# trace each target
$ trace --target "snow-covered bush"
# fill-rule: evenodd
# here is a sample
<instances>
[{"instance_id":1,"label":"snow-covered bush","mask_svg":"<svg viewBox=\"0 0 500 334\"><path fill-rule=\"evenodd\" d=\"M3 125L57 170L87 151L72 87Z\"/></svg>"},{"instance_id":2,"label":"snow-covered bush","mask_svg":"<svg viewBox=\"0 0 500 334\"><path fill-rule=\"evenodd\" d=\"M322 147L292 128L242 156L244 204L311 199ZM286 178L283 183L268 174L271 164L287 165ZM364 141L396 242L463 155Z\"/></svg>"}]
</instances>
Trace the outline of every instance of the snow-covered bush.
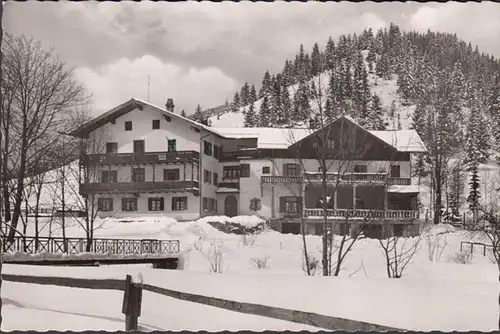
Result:
<instances>
[{"instance_id":1,"label":"snow-covered bush","mask_svg":"<svg viewBox=\"0 0 500 334\"><path fill-rule=\"evenodd\" d=\"M454 254L456 255L450 256L449 261L454 263L463 264L470 264L472 260L472 253L469 251L461 251Z\"/></svg>"},{"instance_id":2,"label":"snow-covered bush","mask_svg":"<svg viewBox=\"0 0 500 334\"><path fill-rule=\"evenodd\" d=\"M309 261L306 261L306 255L303 255L303 260L302 269L307 276L308 272L311 276L314 276L319 268L320 268L320 263L319 259L314 256L308 255L307 256L307 260Z\"/></svg>"},{"instance_id":3,"label":"snow-covered bush","mask_svg":"<svg viewBox=\"0 0 500 334\"><path fill-rule=\"evenodd\" d=\"M253 258L251 259L254 265L259 269L263 269L267 268L267 262L269 258L269 256L264 256L266 257Z\"/></svg>"},{"instance_id":4,"label":"snow-covered bush","mask_svg":"<svg viewBox=\"0 0 500 334\"><path fill-rule=\"evenodd\" d=\"M208 258L209 264L209 268L210 272L219 273L223 273L224 269L223 264L223 244L217 244L213 242L207 256Z\"/></svg>"},{"instance_id":5,"label":"snow-covered bush","mask_svg":"<svg viewBox=\"0 0 500 334\"><path fill-rule=\"evenodd\" d=\"M257 240L258 236L258 234L243 234L241 238L242 245L245 246L253 246Z\"/></svg>"},{"instance_id":6,"label":"snow-covered bush","mask_svg":"<svg viewBox=\"0 0 500 334\"><path fill-rule=\"evenodd\" d=\"M447 241L446 234L442 233L432 233L430 230L426 235L426 242L428 249L428 257L431 262L439 262L444 250L447 246Z\"/></svg>"}]
</instances>

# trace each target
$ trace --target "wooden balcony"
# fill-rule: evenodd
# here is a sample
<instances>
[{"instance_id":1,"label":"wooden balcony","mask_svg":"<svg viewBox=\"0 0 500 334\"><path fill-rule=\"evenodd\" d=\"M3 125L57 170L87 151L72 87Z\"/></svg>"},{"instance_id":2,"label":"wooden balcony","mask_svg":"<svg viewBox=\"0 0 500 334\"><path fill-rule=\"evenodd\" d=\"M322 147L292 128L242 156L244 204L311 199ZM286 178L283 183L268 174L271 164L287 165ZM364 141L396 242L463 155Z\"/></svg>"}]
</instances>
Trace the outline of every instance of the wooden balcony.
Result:
<instances>
[{"instance_id":1,"label":"wooden balcony","mask_svg":"<svg viewBox=\"0 0 500 334\"><path fill-rule=\"evenodd\" d=\"M388 185L410 185L412 181L408 178L395 178L389 177L385 174L375 173L371 174L367 173L362 174L356 173L347 173L349 174L340 175L339 183L368 183L383 184L387 182ZM261 176L261 184L286 184L307 182L316 183L322 183L322 173L305 173L304 176ZM339 175L335 173L327 173L327 183L336 183L339 177Z\"/></svg>"},{"instance_id":2,"label":"wooden balcony","mask_svg":"<svg viewBox=\"0 0 500 334\"><path fill-rule=\"evenodd\" d=\"M169 192L191 192L195 193L199 191L199 181L157 181L153 182L127 182L105 183L88 183L80 184L80 194L99 193L106 193L110 194L119 193L146 193Z\"/></svg>"},{"instance_id":3,"label":"wooden balcony","mask_svg":"<svg viewBox=\"0 0 500 334\"><path fill-rule=\"evenodd\" d=\"M170 164L190 162L199 160L199 153L195 151L177 151L175 152L155 152L133 153L100 154L94 154L82 155L80 158L80 163L85 166L92 165L118 165L141 164Z\"/></svg>"},{"instance_id":4,"label":"wooden balcony","mask_svg":"<svg viewBox=\"0 0 500 334\"><path fill-rule=\"evenodd\" d=\"M327 209L327 216L330 218L344 218L347 216L354 219L362 219L366 217L373 219L384 219L405 220L418 219L418 210L380 210L358 209ZM323 218L323 209L304 209L304 218Z\"/></svg>"}]
</instances>

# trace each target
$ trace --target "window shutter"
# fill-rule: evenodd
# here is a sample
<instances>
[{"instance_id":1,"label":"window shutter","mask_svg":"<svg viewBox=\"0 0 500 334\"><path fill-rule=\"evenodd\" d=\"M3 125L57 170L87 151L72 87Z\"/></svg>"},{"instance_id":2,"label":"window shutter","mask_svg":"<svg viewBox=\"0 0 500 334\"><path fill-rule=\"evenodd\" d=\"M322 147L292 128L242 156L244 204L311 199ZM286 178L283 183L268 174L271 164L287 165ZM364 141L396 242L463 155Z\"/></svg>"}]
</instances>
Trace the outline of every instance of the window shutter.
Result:
<instances>
[{"instance_id":1,"label":"window shutter","mask_svg":"<svg viewBox=\"0 0 500 334\"><path fill-rule=\"evenodd\" d=\"M148 211L152 211L152 200L150 197L148 200Z\"/></svg>"},{"instance_id":2,"label":"window shutter","mask_svg":"<svg viewBox=\"0 0 500 334\"><path fill-rule=\"evenodd\" d=\"M110 211L113 211L113 202L114 202L113 198L111 198L107 201L109 201L109 205Z\"/></svg>"},{"instance_id":3,"label":"window shutter","mask_svg":"<svg viewBox=\"0 0 500 334\"><path fill-rule=\"evenodd\" d=\"M176 198L172 197L171 202L171 209L172 211L176 210L175 205L175 199Z\"/></svg>"},{"instance_id":4,"label":"window shutter","mask_svg":"<svg viewBox=\"0 0 500 334\"><path fill-rule=\"evenodd\" d=\"M288 172L287 167L288 164L284 163L286 164L283 164L282 171L282 175L284 176L288 176Z\"/></svg>"},{"instance_id":5,"label":"window shutter","mask_svg":"<svg viewBox=\"0 0 500 334\"><path fill-rule=\"evenodd\" d=\"M101 211L103 210L103 205L102 201L103 202L102 198L99 198L98 201L98 210Z\"/></svg>"},{"instance_id":6,"label":"window shutter","mask_svg":"<svg viewBox=\"0 0 500 334\"><path fill-rule=\"evenodd\" d=\"M160 211L163 211L164 209L164 199L162 196L160 199Z\"/></svg>"},{"instance_id":7,"label":"window shutter","mask_svg":"<svg viewBox=\"0 0 500 334\"><path fill-rule=\"evenodd\" d=\"M121 199L122 205L122 211L126 211L126 207L125 202L126 204L125 198L123 198Z\"/></svg>"},{"instance_id":8,"label":"window shutter","mask_svg":"<svg viewBox=\"0 0 500 334\"><path fill-rule=\"evenodd\" d=\"M286 198L284 197L280 197L279 211L280 213L285 212L286 200Z\"/></svg>"},{"instance_id":9,"label":"window shutter","mask_svg":"<svg viewBox=\"0 0 500 334\"><path fill-rule=\"evenodd\" d=\"M302 164L298 163L296 165L296 175L294 176L300 176L301 174L301 165Z\"/></svg>"}]
</instances>

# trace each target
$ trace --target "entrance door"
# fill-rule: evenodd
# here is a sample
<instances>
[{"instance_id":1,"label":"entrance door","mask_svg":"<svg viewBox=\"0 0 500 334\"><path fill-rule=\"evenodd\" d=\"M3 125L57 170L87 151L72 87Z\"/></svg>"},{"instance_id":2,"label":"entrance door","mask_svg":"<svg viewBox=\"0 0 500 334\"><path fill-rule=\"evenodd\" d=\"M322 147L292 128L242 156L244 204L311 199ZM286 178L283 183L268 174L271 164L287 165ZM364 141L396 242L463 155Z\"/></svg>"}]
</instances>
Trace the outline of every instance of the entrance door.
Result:
<instances>
[{"instance_id":1,"label":"entrance door","mask_svg":"<svg viewBox=\"0 0 500 334\"><path fill-rule=\"evenodd\" d=\"M224 214L229 217L232 217L237 216L238 212L237 207L238 203L237 202L237 198L233 195L228 195L225 199L224 204L225 202L225 209Z\"/></svg>"}]
</instances>

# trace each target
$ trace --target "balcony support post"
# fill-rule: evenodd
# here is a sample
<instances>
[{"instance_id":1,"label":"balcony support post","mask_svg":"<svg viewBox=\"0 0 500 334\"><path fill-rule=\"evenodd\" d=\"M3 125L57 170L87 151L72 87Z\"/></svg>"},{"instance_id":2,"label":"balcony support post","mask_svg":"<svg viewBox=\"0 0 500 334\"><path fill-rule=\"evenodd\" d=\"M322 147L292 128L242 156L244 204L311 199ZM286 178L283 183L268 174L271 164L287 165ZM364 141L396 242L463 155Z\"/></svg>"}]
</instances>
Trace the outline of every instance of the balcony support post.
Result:
<instances>
[{"instance_id":1,"label":"balcony support post","mask_svg":"<svg viewBox=\"0 0 500 334\"><path fill-rule=\"evenodd\" d=\"M184 193L186 190L186 159L183 159L183 172L184 188Z\"/></svg>"},{"instance_id":2,"label":"balcony support post","mask_svg":"<svg viewBox=\"0 0 500 334\"><path fill-rule=\"evenodd\" d=\"M352 206L355 211L356 208L356 188L357 188L356 184L353 184L353 204Z\"/></svg>"}]
</instances>

